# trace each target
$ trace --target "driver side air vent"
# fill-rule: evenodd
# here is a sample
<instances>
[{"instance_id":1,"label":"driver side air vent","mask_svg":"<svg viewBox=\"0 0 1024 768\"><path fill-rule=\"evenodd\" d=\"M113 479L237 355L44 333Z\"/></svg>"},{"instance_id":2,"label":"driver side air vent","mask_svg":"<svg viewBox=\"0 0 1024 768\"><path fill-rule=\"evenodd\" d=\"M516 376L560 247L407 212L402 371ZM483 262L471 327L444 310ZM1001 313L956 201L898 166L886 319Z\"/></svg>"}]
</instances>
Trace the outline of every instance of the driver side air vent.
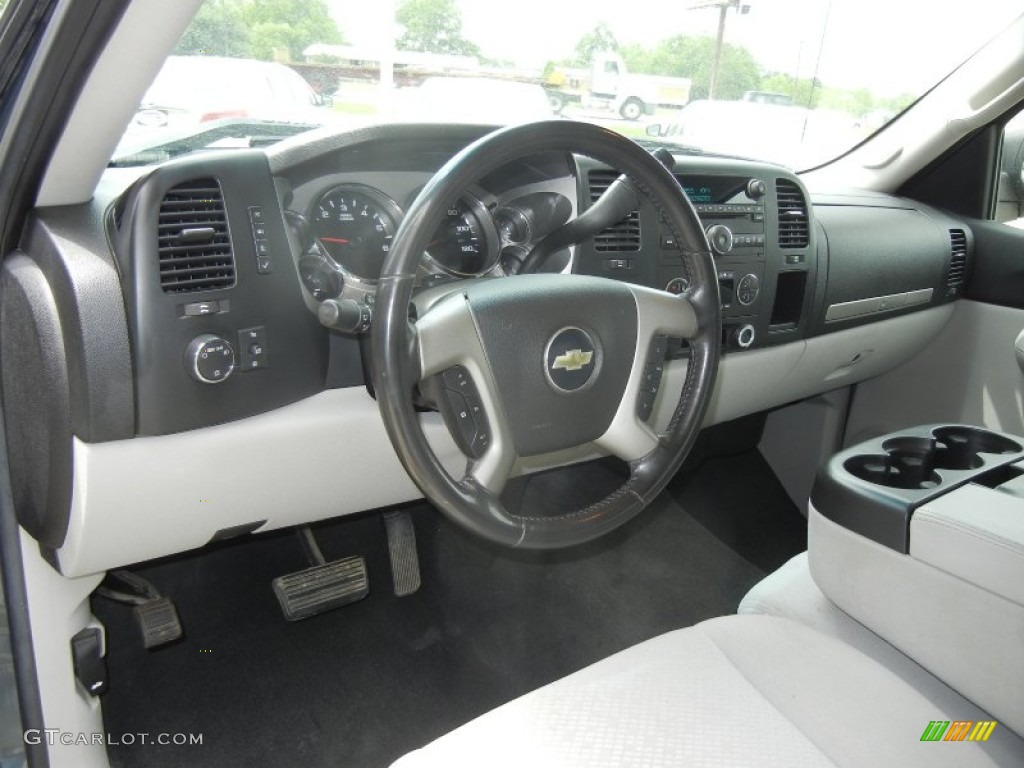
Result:
<instances>
[{"instance_id":1,"label":"driver side air vent","mask_svg":"<svg viewBox=\"0 0 1024 768\"><path fill-rule=\"evenodd\" d=\"M641 236L639 214L639 210L635 210L620 222L604 230L594 238L595 252L623 252L636 251L640 250ZM619 175L615 170L598 169L589 171L588 180L591 204L597 201L604 192Z\"/></svg>"},{"instance_id":2,"label":"driver side air vent","mask_svg":"<svg viewBox=\"0 0 1024 768\"><path fill-rule=\"evenodd\" d=\"M161 204L158 217L158 252L161 287L165 293L180 293L202 291L231 287L235 281L235 263L221 187L216 179L204 178L181 183L168 191Z\"/></svg>"},{"instance_id":3,"label":"driver side air vent","mask_svg":"<svg viewBox=\"0 0 1024 768\"><path fill-rule=\"evenodd\" d=\"M806 248L809 243L809 219L806 201L799 186L792 182L784 179L777 179L776 184L778 211L778 231L779 247L785 249Z\"/></svg>"},{"instance_id":4,"label":"driver side air vent","mask_svg":"<svg viewBox=\"0 0 1024 768\"><path fill-rule=\"evenodd\" d=\"M949 229L951 249L951 258L949 270L947 274L946 283L948 287L960 286L964 283L966 270L967 248L966 233L960 229Z\"/></svg>"}]
</instances>

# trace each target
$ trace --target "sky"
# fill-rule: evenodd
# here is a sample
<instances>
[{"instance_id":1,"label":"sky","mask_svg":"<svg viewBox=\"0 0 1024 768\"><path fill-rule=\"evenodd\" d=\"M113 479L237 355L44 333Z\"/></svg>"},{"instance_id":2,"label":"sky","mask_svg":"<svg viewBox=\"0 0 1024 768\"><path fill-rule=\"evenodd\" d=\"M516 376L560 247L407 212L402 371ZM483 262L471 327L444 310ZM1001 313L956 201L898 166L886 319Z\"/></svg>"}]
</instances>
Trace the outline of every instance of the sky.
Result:
<instances>
[{"instance_id":1,"label":"sky","mask_svg":"<svg viewBox=\"0 0 1024 768\"><path fill-rule=\"evenodd\" d=\"M1022 12L1020 0L739 0L750 7L746 14L727 11L726 41L746 46L764 68L806 78L815 74L827 85L845 88L866 87L877 95L918 94L929 88ZM620 43L652 44L678 34L714 36L720 14L714 9L689 9L701 0L517 0L503 5L486 0L455 0L462 11L464 34L491 57L513 60L520 66L539 69L546 61L570 57L578 38L601 21L610 23ZM375 46L393 25L386 22L397 0L355 4L347 0L326 0L349 44Z\"/></svg>"}]
</instances>

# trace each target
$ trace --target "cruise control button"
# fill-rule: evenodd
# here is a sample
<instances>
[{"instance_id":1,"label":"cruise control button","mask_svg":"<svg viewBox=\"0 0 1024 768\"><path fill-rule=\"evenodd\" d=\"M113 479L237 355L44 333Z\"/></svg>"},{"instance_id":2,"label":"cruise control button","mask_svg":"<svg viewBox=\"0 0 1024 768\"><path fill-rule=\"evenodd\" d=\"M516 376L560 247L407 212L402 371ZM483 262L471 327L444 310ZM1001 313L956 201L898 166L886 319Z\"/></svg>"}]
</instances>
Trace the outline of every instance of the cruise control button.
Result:
<instances>
[{"instance_id":1,"label":"cruise control button","mask_svg":"<svg viewBox=\"0 0 1024 768\"><path fill-rule=\"evenodd\" d=\"M446 398L459 433L462 445L469 451L477 437L477 426L470 407L466 399L460 392L449 389L445 391Z\"/></svg>"}]
</instances>

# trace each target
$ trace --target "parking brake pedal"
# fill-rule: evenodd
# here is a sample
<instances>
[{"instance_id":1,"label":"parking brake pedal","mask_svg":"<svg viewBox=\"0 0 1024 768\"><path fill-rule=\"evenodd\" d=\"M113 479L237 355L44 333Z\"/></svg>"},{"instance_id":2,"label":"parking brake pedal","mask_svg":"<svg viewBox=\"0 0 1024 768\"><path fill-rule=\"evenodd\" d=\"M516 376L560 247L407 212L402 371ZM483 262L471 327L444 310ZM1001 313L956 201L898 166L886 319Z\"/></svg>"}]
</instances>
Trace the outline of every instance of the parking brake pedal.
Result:
<instances>
[{"instance_id":1,"label":"parking brake pedal","mask_svg":"<svg viewBox=\"0 0 1024 768\"><path fill-rule=\"evenodd\" d=\"M150 582L126 570L117 570L109 572L104 584L97 589L98 594L112 600L133 605L133 614L139 627L145 649L150 650L172 642L182 637L183 633L182 626L174 603L167 597L162 596Z\"/></svg>"},{"instance_id":2,"label":"parking brake pedal","mask_svg":"<svg viewBox=\"0 0 1024 768\"><path fill-rule=\"evenodd\" d=\"M414 526L410 515L406 510L383 514L387 538L394 589L394 594L399 597L407 596L416 592L421 587L421 578Z\"/></svg>"},{"instance_id":3,"label":"parking brake pedal","mask_svg":"<svg viewBox=\"0 0 1024 768\"><path fill-rule=\"evenodd\" d=\"M272 582L273 589L287 621L298 621L365 598L370 593L364 557L354 556L326 563L310 529L304 525L298 532L302 546L313 566L304 570L276 578Z\"/></svg>"}]
</instances>

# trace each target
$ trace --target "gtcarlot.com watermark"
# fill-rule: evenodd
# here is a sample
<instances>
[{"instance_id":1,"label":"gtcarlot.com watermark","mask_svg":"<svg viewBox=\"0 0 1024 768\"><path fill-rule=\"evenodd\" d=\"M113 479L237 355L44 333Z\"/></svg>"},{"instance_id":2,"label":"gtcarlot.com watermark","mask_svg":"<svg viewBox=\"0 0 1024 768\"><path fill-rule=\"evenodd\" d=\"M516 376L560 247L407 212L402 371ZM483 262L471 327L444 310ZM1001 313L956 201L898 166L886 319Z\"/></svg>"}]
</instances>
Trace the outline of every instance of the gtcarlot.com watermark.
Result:
<instances>
[{"instance_id":1,"label":"gtcarlot.com watermark","mask_svg":"<svg viewBox=\"0 0 1024 768\"><path fill-rule=\"evenodd\" d=\"M31 745L47 744L49 746L61 745L66 746L87 746L91 745L108 746L154 745L175 746L195 746L203 744L203 734L185 733L133 733L117 734L88 732L70 732L57 729L31 729L24 732L23 736L26 744Z\"/></svg>"}]
</instances>

